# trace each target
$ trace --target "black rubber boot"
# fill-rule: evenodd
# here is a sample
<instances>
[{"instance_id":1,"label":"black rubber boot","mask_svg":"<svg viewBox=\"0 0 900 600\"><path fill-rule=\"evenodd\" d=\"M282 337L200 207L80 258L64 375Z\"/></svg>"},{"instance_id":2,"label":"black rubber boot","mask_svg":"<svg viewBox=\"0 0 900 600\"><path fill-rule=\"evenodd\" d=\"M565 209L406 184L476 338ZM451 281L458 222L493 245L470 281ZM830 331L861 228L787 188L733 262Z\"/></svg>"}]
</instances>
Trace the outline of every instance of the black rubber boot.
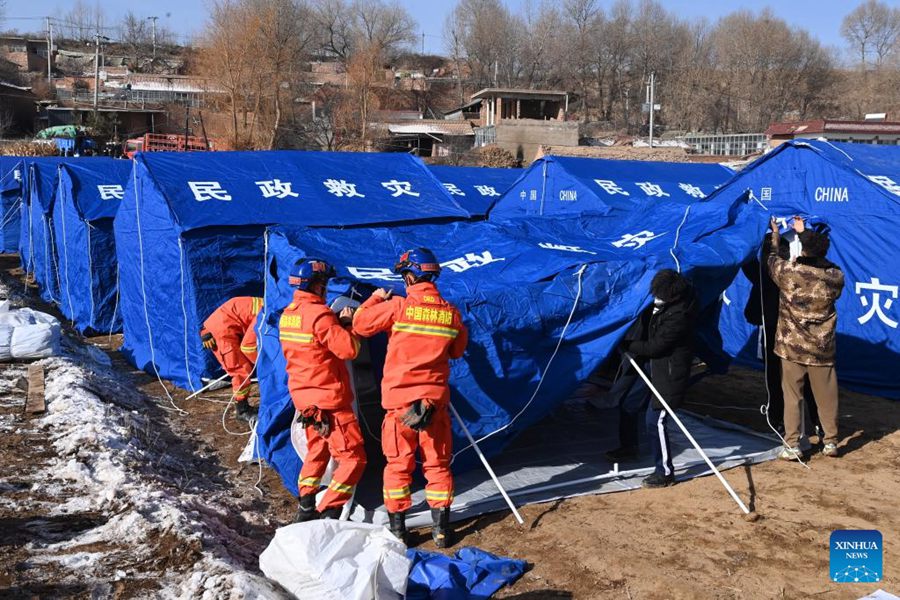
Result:
<instances>
[{"instance_id":1,"label":"black rubber boot","mask_svg":"<svg viewBox=\"0 0 900 600\"><path fill-rule=\"evenodd\" d=\"M389 528L392 533L406 545L408 545L408 534L405 521L406 513L404 512L392 513L388 512L390 524Z\"/></svg>"},{"instance_id":2,"label":"black rubber boot","mask_svg":"<svg viewBox=\"0 0 900 600\"><path fill-rule=\"evenodd\" d=\"M319 513L315 510L316 498L315 494L300 495L299 502L299 507L293 523L299 523L311 521L319 518Z\"/></svg>"},{"instance_id":3,"label":"black rubber boot","mask_svg":"<svg viewBox=\"0 0 900 600\"><path fill-rule=\"evenodd\" d=\"M258 408L250 405L248 401L245 400L236 402L236 418L249 422L256 420L258 415Z\"/></svg>"},{"instance_id":4,"label":"black rubber boot","mask_svg":"<svg viewBox=\"0 0 900 600\"><path fill-rule=\"evenodd\" d=\"M433 524L432 529L432 537L437 548L446 548L452 545L452 533L449 522L450 512L450 507L444 508L432 508L431 512Z\"/></svg>"},{"instance_id":5,"label":"black rubber boot","mask_svg":"<svg viewBox=\"0 0 900 600\"><path fill-rule=\"evenodd\" d=\"M343 508L344 507L333 507L319 513L321 519L332 519L336 520L340 518Z\"/></svg>"}]
</instances>

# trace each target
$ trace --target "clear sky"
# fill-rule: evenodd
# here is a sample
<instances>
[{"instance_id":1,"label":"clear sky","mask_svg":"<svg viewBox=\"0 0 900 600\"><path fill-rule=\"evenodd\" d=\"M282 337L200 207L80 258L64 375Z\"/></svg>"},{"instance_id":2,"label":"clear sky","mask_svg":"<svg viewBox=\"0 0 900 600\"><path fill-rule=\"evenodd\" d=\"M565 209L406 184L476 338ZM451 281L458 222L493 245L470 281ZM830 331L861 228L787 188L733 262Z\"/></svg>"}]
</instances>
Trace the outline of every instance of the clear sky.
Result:
<instances>
[{"instance_id":1,"label":"clear sky","mask_svg":"<svg viewBox=\"0 0 900 600\"><path fill-rule=\"evenodd\" d=\"M714 20L732 11L744 8L758 10L768 5L775 14L793 24L803 27L829 46L843 46L839 31L841 19L863 0L662 0L663 5L683 18L692 19L703 17ZM202 30L206 14L206 0L96 0L113 22L129 9L141 16L160 16L159 24L164 24L183 37ZM425 35L426 51L438 53L443 51L442 30L444 18L456 3L451 0L400 0L418 22L421 30ZM62 16L70 3L65 0L7 0L7 19L0 27L35 31L43 29L42 21L22 19L27 17ZM506 0L507 5L515 11L528 0ZM888 4L900 6L900 0L888 0ZM612 0L605 0L601 3L606 7L612 4Z\"/></svg>"}]
</instances>

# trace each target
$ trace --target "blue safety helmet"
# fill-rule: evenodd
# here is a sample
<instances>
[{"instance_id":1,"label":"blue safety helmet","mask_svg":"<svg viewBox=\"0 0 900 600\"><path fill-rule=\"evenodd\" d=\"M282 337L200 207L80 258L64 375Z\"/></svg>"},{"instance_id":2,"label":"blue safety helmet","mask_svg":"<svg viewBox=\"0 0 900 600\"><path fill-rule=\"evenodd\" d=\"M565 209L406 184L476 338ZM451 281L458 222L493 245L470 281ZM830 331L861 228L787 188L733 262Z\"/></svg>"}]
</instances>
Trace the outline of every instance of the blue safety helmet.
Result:
<instances>
[{"instance_id":1,"label":"blue safety helmet","mask_svg":"<svg viewBox=\"0 0 900 600\"><path fill-rule=\"evenodd\" d=\"M325 283L336 274L334 267L323 260L314 258L305 258L297 261L291 270L289 277L289 285L299 290L308 291L311 284L318 281Z\"/></svg>"},{"instance_id":2,"label":"blue safety helmet","mask_svg":"<svg viewBox=\"0 0 900 600\"><path fill-rule=\"evenodd\" d=\"M416 280L425 280L434 281L440 274L441 268L434 254L429 249L423 248L414 248L403 253L394 268L394 273L400 274L411 273Z\"/></svg>"}]
</instances>

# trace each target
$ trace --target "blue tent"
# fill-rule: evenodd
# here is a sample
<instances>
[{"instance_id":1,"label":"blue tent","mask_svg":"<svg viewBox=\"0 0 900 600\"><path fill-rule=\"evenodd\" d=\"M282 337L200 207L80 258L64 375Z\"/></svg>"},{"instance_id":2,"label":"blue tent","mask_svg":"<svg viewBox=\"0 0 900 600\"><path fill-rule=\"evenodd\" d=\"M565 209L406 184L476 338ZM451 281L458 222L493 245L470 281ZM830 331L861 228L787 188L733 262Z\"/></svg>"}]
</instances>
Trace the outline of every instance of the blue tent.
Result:
<instances>
[{"instance_id":1,"label":"blue tent","mask_svg":"<svg viewBox=\"0 0 900 600\"><path fill-rule=\"evenodd\" d=\"M0 156L0 253L14 253L18 251L21 225L21 202L24 177L22 159L17 157Z\"/></svg>"},{"instance_id":2,"label":"blue tent","mask_svg":"<svg viewBox=\"0 0 900 600\"><path fill-rule=\"evenodd\" d=\"M261 453L280 474L286 487L295 494L300 462L288 432L295 413L286 388L285 364L278 337L278 317L293 295L288 283L288 269L300 256L322 256L337 267L338 275L356 286L387 286L402 294L402 284L389 268L402 250L421 245L431 247L442 260L441 293L460 307L471 336L465 357L451 365L451 400L486 454L496 454L519 433L547 415L612 354L624 332L650 302L649 282L659 269L678 266L694 281L704 305L713 305L742 262L753 252L766 224L761 210L740 200L733 203L702 203L687 207L671 202L587 218L550 218L534 222L522 219L507 223L467 222L439 225L413 225L349 230L274 227L270 236L266 292L266 314L262 317L258 368L261 402L258 430ZM477 462L458 423L454 423L455 473Z\"/></svg>"},{"instance_id":3,"label":"blue tent","mask_svg":"<svg viewBox=\"0 0 900 600\"><path fill-rule=\"evenodd\" d=\"M819 141L792 141L784 144L750 165L725 188L720 191L721 197L734 197L749 190L773 216L789 218L797 214L828 223L831 229L831 248L827 257L840 266L845 273L845 289L837 304L838 324L837 367L839 383L862 392L900 399L900 380L890 365L900 365L900 260L900 169L900 148ZM748 324L743 316L751 285L745 276L739 275L725 293L721 314L720 331L726 352L743 364L762 365L757 358L758 328Z\"/></svg>"},{"instance_id":4,"label":"blue tent","mask_svg":"<svg viewBox=\"0 0 900 600\"><path fill-rule=\"evenodd\" d=\"M20 245L24 248L21 256L26 273L32 274L39 287L41 297L48 302L58 302L59 292L58 268L55 238L51 220L51 213L58 183L58 172L61 164L70 159L51 157L26 159L26 188L21 207L23 212L22 227L23 233L20 239Z\"/></svg>"},{"instance_id":5,"label":"blue tent","mask_svg":"<svg viewBox=\"0 0 900 600\"><path fill-rule=\"evenodd\" d=\"M56 198L53 205L52 216L59 263L59 305L64 315L83 333L105 333L119 330L121 326L117 308L117 264L113 231L113 221L131 171L131 161L100 157L73 161L61 166Z\"/></svg>"},{"instance_id":6,"label":"blue tent","mask_svg":"<svg viewBox=\"0 0 900 600\"><path fill-rule=\"evenodd\" d=\"M429 167L432 172L443 184L458 203L474 216L479 217L486 215L491 206L523 173L523 169L517 169L434 165Z\"/></svg>"},{"instance_id":7,"label":"blue tent","mask_svg":"<svg viewBox=\"0 0 900 600\"><path fill-rule=\"evenodd\" d=\"M692 203L709 195L734 175L731 170L718 164L674 163L546 156L534 162L525 173L496 203L490 211L490 220L522 217L568 215L580 213L607 213L614 208L630 208L643 202L664 200L682 203Z\"/></svg>"},{"instance_id":8,"label":"blue tent","mask_svg":"<svg viewBox=\"0 0 900 600\"><path fill-rule=\"evenodd\" d=\"M409 220L457 219L469 217L419 159L408 155L279 151L275 152L139 153L114 225L118 261L125 354L138 368L158 373L181 386L196 389L202 378L218 372L214 358L202 348L197 334L203 321L223 302L237 295L263 295L265 228L272 224L353 226Z\"/></svg>"}]
</instances>

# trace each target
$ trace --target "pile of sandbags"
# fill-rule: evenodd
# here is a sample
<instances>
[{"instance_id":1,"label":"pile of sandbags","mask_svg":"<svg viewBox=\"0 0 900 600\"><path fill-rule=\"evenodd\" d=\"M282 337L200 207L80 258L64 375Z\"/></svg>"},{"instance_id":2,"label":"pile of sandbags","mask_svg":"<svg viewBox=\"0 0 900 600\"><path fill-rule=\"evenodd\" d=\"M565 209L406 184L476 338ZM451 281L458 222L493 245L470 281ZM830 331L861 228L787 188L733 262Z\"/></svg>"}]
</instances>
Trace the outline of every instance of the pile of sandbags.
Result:
<instances>
[{"instance_id":1,"label":"pile of sandbags","mask_svg":"<svg viewBox=\"0 0 900 600\"><path fill-rule=\"evenodd\" d=\"M27 308L11 309L8 300L0 302L0 362L9 361L15 359L37 359L49 357L58 352L61 331L59 321L53 316Z\"/></svg>"}]
</instances>

